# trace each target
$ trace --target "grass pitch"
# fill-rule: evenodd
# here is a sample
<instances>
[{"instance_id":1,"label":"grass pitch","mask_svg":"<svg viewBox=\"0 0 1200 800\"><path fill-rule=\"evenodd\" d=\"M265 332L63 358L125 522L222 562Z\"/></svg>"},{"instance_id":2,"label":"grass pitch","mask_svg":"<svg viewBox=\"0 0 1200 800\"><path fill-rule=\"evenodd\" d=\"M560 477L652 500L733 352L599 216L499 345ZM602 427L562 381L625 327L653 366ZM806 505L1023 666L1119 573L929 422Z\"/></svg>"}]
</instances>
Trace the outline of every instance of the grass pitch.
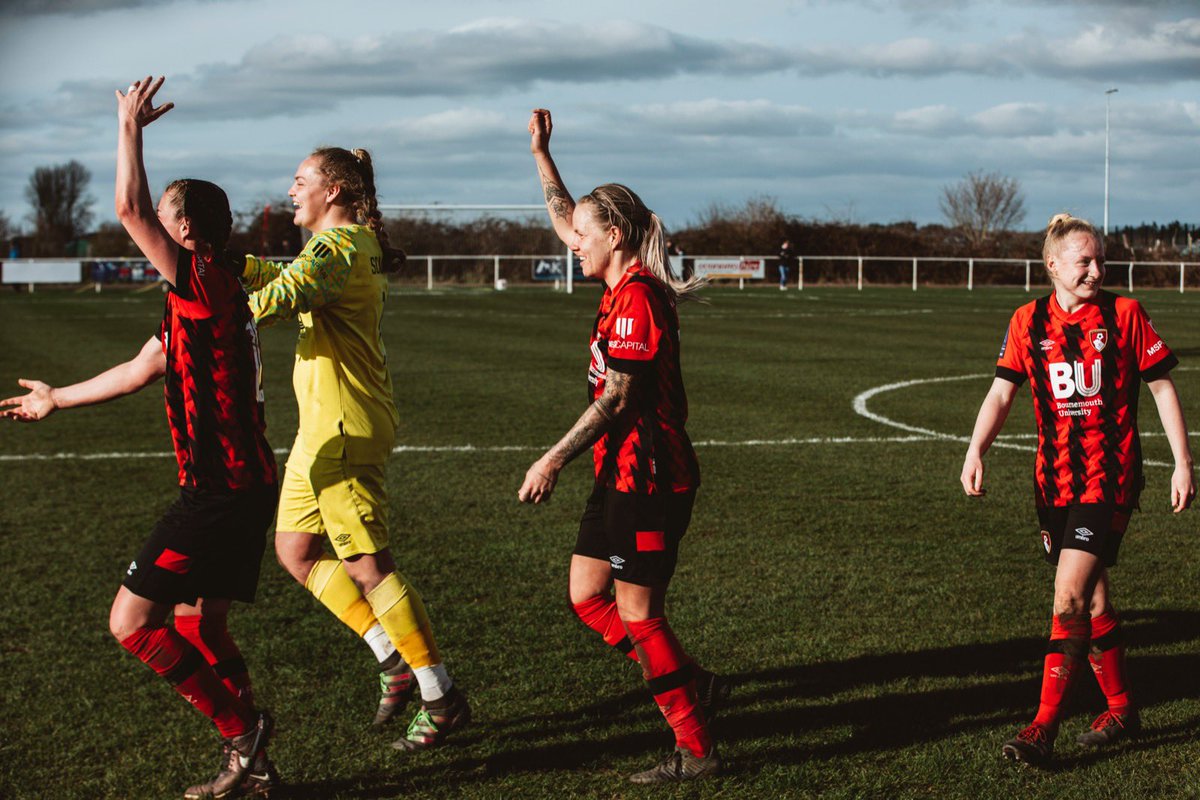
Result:
<instances>
[{"instance_id":1,"label":"grass pitch","mask_svg":"<svg viewBox=\"0 0 1200 800\"><path fill-rule=\"evenodd\" d=\"M988 458L990 494L981 502L965 498L957 482L965 443L929 434L968 436L1010 312L1029 296L1014 290L710 290L711 305L683 308L684 371L704 481L670 598L669 615L685 646L699 661L736 681L731 704L714 726L729 773L721 780L681 787L636 787L623 779L667 754L672 740L636 669L573 619L565 603L566 566L591 475L586 461L569 466L549 506L521 507L514 496L527 466L566 430L584 407L588 335L599 292L584 286L572 297L545 291L404 291L389 298L385 334L403 422L389 474L396 559L423 594L451 672L471 697L476 720L442 750L407 756L387 747L403 730L369 731L377 685L371 653L267 557L256 606L235 608L231 626L251 666L258 698L276 713L279 733L272 752L294 798L553 798L576 797L1080 798L1200 796L1200 616L1197 512L1168 512L1169 468L1148 467L1149 486L1114 573L1114 595L1125 620L1134 693L1144 708L1145 737L1097 755L1072 743L1103 705L1093 680L1084 675L1063 727L1054 768L1037 772L1002 762L998 750L1034 713L1050 607L1052 572L1042 561L1031 495L1032 451L995 448ZM107 635L107 610L128 563L177 488L159 387L102 407L63 412L36 426L0 425L0 668L0 797L170 798L214 770L219 743L211 726ZM17 376L72 383L133 355L157 327L162 300L155 295L0 295L0 394L17 394ZM1138 292L1184 366L1174 374L1194 431L1200 425L1200 300L1196 294ZM293 324L263 331L270 439L277 448L289 446L297 423L290 379ZM1024 392L1004 434L1032 434L1032 413ZM1142 400L1142 430L1162 431L1148 391ZM1149 461L1171 461L1160 435L1145 439ZM875 387L934 378L871 395L856 414L853 400Z\"/></svg>"}]
</instances>

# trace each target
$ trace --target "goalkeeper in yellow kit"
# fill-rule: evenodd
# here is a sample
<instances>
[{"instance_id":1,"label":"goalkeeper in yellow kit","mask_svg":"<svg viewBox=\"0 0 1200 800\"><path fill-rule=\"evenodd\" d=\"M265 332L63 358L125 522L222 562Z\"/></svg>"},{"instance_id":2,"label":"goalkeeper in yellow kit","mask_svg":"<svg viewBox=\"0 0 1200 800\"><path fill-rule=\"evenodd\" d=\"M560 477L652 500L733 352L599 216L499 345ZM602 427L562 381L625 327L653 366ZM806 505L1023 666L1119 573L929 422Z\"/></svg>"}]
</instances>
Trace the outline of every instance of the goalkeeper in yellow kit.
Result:
<instances>
[{"instance_id":1,"label":"goalkeeper in yellow kit","mask_svg":"<svg viewBox=\"0 0 1200 800\"><path fill-rule=\"evenodd\" d=\"M423 706L395 747L406 751L439 745L447 734L469 722L471 708L443 666L421 598L396 568L388 547L385 465L392 448L398 419L381 333L382 312L388 289L385 268L386 233L377 207L372 164L367 151L321 147L299 165L289 194L295 205L294 223L314 233L303 252L287 266L248 256L242 280L251 293L250 306L260 327L290 317L300 321L293 381L299 407L299 430L286 466L276 526L276 554L284 568L369 644L381 663L382 698L374 723L385 723L403 708L419 685ZM330 541L336 557L327 555L322 539Z\"/></svg>"}]
</instances>

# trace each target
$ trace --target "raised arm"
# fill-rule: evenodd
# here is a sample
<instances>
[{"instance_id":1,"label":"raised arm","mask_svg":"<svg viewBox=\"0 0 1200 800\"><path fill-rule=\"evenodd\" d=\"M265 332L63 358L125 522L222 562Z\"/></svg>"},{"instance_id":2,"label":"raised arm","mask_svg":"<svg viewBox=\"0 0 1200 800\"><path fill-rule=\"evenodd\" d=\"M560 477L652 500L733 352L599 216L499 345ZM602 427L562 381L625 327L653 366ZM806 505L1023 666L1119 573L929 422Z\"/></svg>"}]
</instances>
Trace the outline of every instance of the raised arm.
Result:
<instances>
[{"instance_id":1,"label":"raised arm","mask_svg":"<svg viewBox=\"0 0 1200 800\"><path fill-rule=\"evenodd\" d=\"M563 438L529 468L518 494L518 499L522 502L540 503L550 499L559 474L565 465L592 446L615 422L629 405L641 378L639 374L621 372L610 368L607 373L604 389L600 397L591 404Z\"/></svg>"},{"instance_id":2,"label":"raised arm","mask_svg":"<svg viewBox=\"0 0 1200 800\"><path fill-rule=\"evenodd\" d=\"M546 109L534 109L529 122L529 131L531 135L531 151L534 157L548 212L556 233L563 242L570 245L573 238L572 216L575 208L575 202L567 191L549 151L549 144L552 128L552 121L550 111Z\"/></svg>"},{"instance_id":3,"label":"raised arm","mask_svg":"<svg viewBox=\"0 0 1200 800\"><path fill-rule=\"evenodd\" d=\"M34 422L42 420L57 410L101 403L136 392L160 378L166 370L166 359L159 339L152 337L134 358L85 381L60 388L52 387L41 381L21 379L17 383L30 391L26 395L0 400L0 416L20 422Z\"/></svg>"},{"instance_id":4,"label":"raised arm","mask_svg":"<svg viewBox=\"0 0 1200 800\"><path fill-rule=\"evenodd\" d=\"M1171 485L1171 502L1173 510L1178 513L1189 507L1195 497L1196 488L1186 422L1176 388L1169 374L1161 378L1147 383L1154 397L1161 421L1173 454L1175 465Z\"/></svg>"},{"instance_id":5,"label":"raised arm","mask_svg":"<svg viewBox=\"0 0 1200 800\"><path fill-rule=\"evenodd\" d=\"M115 192L115 208L116 216L142 252L165 279L175 285L179 245L171 237L159 219L155 205L151 197L143 160L142 129L174 107L172 102L153 108L153 97L163 83L163 76L154 81L148 76L131 84L126 95L116 90L118 109L118 144Z\"/></svg>"},{"instance_id":6,"label":"raised arm","mask_svg":"<svg viewBox=\"0 0 1200 800\"><path fill-rule=\"evenodd\" d=\"M983 487L984 469L983 458L1003 426L1011 407L1018 385L1003 378L996 377L979 411L966 456L960 479L965 492L970 496L982 496L987 493Z\"/></svg>"}]
</instances>

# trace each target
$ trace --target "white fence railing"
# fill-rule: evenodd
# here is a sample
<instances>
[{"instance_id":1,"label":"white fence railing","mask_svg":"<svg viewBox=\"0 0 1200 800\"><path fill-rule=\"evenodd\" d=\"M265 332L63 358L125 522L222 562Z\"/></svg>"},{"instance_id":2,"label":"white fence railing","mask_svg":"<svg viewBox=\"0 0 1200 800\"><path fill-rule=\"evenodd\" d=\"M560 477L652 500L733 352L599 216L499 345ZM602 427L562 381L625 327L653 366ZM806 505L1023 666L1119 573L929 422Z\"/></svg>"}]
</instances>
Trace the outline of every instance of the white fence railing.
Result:
<instances>
[{"instance_id":1,"label":"white fence railing","mask_svg":"<svg viewBox=\"0 0 1200 800\"><path fill-rule=\"evenodd\" d=\"M462 283L467 271L474 273L474 280L485 283L488 271L494 288L503 290L511 281L553 283L555 289L572 290L579 266L570 252L541 255L409 255L405 273L410 280L423 267L426 289L431 290L438 284ZM1037 259L1008 259L996 258L799 255L795 287L803 291L806 284L806 267L822 264L844 264L854 270L851 278L859 290L872 281L872 267L889 266L888 274L884 279L888 286L898 283L895 265L911 266L903 271L914 292L919 288L922 267L928 276L935 266L961 267L967 290L975 290L977 276L998 267L1023 275L1023 288L1029 292L1042 263ZM159 277L144 258L56 259L11 259L0 262L3 284L27 284L31 292L37 283L71 284L92 281L97 292L106 283L155 283ZM1111 278L1121 273L1128 291L1134 292L1136 269L1178 270L1178 278L1171 283L1184 293L1189 275L1195 275L1200 261L1111 261L1106 265ZM776 267L780 261L776 256L747 255L721 258L758 262ZM989 285L1022 285L1020 280L999 283L990 279ZM735 277L741 287L752 278ZM771 281L774 269L758 280ZM687 255L686 261L708 257ZM1200 279L1193 279L1193 283L1200 288ZM286 262L291 257L275 257Z\"/></svg>"}]
</instances>

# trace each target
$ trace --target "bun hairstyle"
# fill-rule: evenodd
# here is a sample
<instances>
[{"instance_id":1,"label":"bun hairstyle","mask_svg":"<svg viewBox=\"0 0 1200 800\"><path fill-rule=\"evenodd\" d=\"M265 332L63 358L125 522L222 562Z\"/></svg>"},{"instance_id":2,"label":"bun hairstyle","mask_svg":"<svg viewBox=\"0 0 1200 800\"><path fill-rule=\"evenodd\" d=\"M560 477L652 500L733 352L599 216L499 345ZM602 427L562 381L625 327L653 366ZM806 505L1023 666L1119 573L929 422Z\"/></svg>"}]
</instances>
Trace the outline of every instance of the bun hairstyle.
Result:
<instances>
[{"instance_id":1,"label":"bun hairstyle","mask_svg":"<svg viewBox=\"0 0 1200 800\"><path fill-rule=\"evenodd\" d=\"M219 186L208 181L191 178L173 180L164 190L177 218L187 217L198 239L211 247L214 253L223 252L229 239L232 225L232 217L227 195Z\"/></svg>"},{"instance_id":2,"label":"bun hairstyle","mask_svg":"<svg viewBox=\"0 0 1200 800\"><path fill-rule=\"evenodd\" d=\"M375 234L384 255L384 272L395 272L404 264L406 257L402 250L391 248L388 236L377 201L373 165L369 152L362 148L351 150L335 147L321 147L310 155L317 159L317 170L331 184L339 187L358 224L367 225Z\"/></svg>"},{"instance_id":3,"label":"bun hairstyle","mask_svg":"<svg viewBox=\"0 0 1200 800\"><path fill-rule=\"evenodd\" d=\"M1074 233L1085 233L1091 236L1098 244L1101 254L1103 254L1104 244L1103 238L1092 224L1086 220L1074 217L1067 213L1060 213L1052 217L1047 227L1043 250L1043 261L1048 269L1051 257L1067 237Z\"/></svg>"},{"instance_id":4,"label":"bun hairstyle","mask_svg":"<svg viewBox=\"0 0 1200 800\"><path fill-rule=\"evenodd\" d=\"M643 266L665 286L669 294L677 301L698 300L697 292L707 284L707 280L686 272L682 278L675 278L669 267L665 231L660 218L646 206L638 195L624 185L613 183L600 186L578 200L579 204L589 204L598 223L604 228L615 227L621 231L624 244L636 253Z\"/></svg>"}]
</instances>

